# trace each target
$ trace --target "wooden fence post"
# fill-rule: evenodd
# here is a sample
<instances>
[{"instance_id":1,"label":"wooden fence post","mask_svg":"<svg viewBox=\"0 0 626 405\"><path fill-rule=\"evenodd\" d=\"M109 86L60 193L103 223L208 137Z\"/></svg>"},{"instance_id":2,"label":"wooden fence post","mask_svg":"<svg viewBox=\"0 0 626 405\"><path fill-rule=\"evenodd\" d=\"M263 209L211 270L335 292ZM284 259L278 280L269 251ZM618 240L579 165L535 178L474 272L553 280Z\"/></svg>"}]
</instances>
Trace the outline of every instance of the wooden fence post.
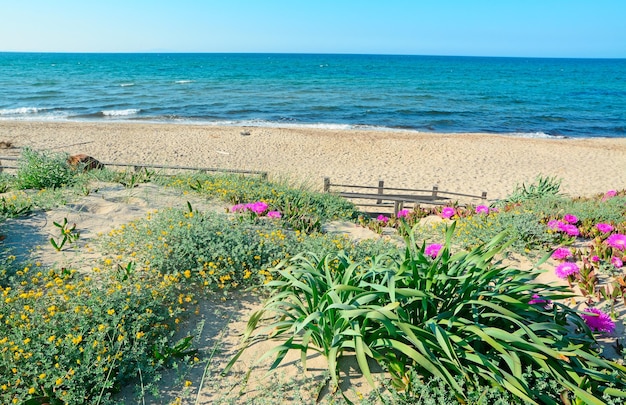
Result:
<instances>
[{"instance_id":1,"label":"wooden fence post","mask_svg":"<svg viewBox=\"0 0 626 405\"><path fill-rule=\"evenodd\" d=\"M438 190L438 186L436 185L434 185L432 191L432 195L433 199L436 199L437 198Z\"/></svg>"},{"instance_id":2,"label":"wooden fence post","mask_svg":"<svg viewBox=\"0 0 626 405\"><path fill-rule=\"evenodd\" d=\"M487 192L485 191L483 191L481 197L481 199L486 200L487 198Z\"/></svg>"},{"instance_id":3,"label":"wooden fence post","mask_svg":"<svg viewBox=\"0 0 626 405\"><path fill-rule=\"evenodd\" d=\"M323 190L326 194L327 193L330 191L330 178L328 177L324 177L323 181L324 181Z\"/></svg>"},{"instance_id":4,"label":"wooden fence post","mask_svg":"<svg viewBox=\"0 0 626 405\"><path fill-rule=\"evenodd\" d=\"M382 196L384 191L384 182L383 180L379 180L378 185L378 195ZM378 199L376 202L376 204L382 204L382 199Z\"/></svg>"},{"instance_id":5,"label":"wooden fence post","mask_svg":"<svg viewBox=\"0 0 626 405\"><path fill-rule=\"evenodd\" d=\"M403 209L404 205L404 201L395 201L394 204L394 215L397 217L399 211Z\"/></svg>"}]
</instances>

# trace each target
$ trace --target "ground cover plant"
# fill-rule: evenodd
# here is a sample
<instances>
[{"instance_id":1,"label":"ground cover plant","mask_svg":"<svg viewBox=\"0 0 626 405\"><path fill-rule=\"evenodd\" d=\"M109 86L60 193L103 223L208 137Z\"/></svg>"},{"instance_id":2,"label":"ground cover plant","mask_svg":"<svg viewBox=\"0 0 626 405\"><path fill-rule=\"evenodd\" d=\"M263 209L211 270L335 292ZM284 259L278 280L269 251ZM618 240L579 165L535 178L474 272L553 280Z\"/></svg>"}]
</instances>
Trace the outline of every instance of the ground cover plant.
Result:
<instances>
[{"instance_id":1,"label":"ground cover plant","mask_svg":"<svg viewBox=\"0 0 626 405\"><path fill-rule=\"evenodd\" d=\"M262 201L268 205L268 210L280 212L283 220L289 227L307 232L320 231L322 222L337 219L355 220L358 216L358 212L355 206L346 200L331 194L315 192L303 185L295 186L285 181L269 182L263 179L250 176L197 174L193 176L175 177L169 179L164 183L169 187L174 187L187 191L194 191L202 195L227 201L234 205Z\"/></svg>"},{"instance_id":2,"label":"ground cover plant","mask_svg":"<svg viewBox=\"0 0 626 405\"><path fill-rule=\"evenodd\" d=\"M141 219L117 226L92 246L104 254L86 274L41 263L17 263L9 251L0 256L0 403L115 403L115 393L126 384L136 384L140 393L155 391L162 368L192 366L207 355L193 351L193 336L176 334L182 324L193 319L193 310L198 299L248 287L272 297L250 323L249 338L261 316L277 311L283 317L274 323L273 336L287 338L269 354L280 361L285 350L318 351L329 360L329 379L336 384L341 377L335 364L345 353L355 353L371 383L387 386L390 392L361 399L360 403L554 403L560 401L615 404L623 402L624 368L619 363L602 358L595 337L614 337L626 292L622 263L626 262L626 189L576 200L559 194L557 179L539 177L535 184L519 186L510 199L491 206L451 206L409 210L368 223L375 230L390 229L406 239L403 244L368 241L354 244L346 237L319 233L323 222L333 219L359 221L355 206L332 195L254 177L206 174L170 177L153 172L72 171L58 183L49 182L46 164L65 165L60 155L28 151L28 177L33 185L23 190L18 176L2 175L1 218L19 217L37 209L50 209L97 190L105 182L116 182L131 190L141 183L152 182L197 198L220 199L229 207L220 212L200 212L182 197L179 206L153 212ZM535 273L502 266L498 259L511 252L550 257L554 272L572 287L559 288L533 281ZM61 222L53 240L62 252L77 239L71 224ZM368 374L367 357L383 365L392 379L379 381ZM574 290L585 299L578 310L567 305ZM441 218L439 225L421 226L419 220L430 215ZM341 396L330 395L329 402L345 403Z\"/></svg>"},{"instance_id":3,"label":"ground cover plant","mask_svg":"<svg viewBox=\"0 0 626 405\"><path fill-rule=\"evenodd\" d=\"M110 257L121 255L141 266L152 267L164 274L184 279L193 284L212 290L226 291L237 288L248 288L263 285L274 278L270 269L304 249L323 254L343 249L350 257L361 258L392 249L392 245L372 240L354 243L344 236L313 233L309 234L295 230L285 229L279 218L237 212L230 214L211 212L198 212L190 205L180 209L168 209L148 215L145 219L132 222L112 231L102 239L102 249Z\"/></svg>"}]
</instances>

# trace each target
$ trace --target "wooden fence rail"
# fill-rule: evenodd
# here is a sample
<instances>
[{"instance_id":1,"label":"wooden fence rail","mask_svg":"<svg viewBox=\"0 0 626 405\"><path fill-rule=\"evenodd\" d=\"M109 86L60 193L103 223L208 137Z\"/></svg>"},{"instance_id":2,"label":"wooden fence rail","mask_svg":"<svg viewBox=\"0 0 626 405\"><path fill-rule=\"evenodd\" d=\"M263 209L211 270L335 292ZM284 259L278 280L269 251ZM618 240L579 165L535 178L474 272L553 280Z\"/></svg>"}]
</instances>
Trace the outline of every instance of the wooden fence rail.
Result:
<instances>
[{"instance_id":1,"label":"wooden fence rail","mask_svg":"<svg viewBox=\"0 0 626 405\"><path fill-rule=\"evenodd\" d=\"M379 180L378 186L368 186L352 185L331 183L331 179L325 176L323 191L335 194L348 199L353 199L357 200L356 205L365 207L390 208L393 204L393 211L395 215L404 208L404 204L409 203L415 206L420 204L439 205L444 205L449 203L454 199L462 198L475 200L479 198L482 202L487 200L487 192L484 192L480 195L476 195L445 191L440 190L436 184L432 189L419 189L397 188L384 187L384 180ZM361 200L376 201L373 203L368 203Z\"/></svg>"},{"instance_id":2,"label":"wooden fence rail","mask_svg":"<svg viewBox=\"0 0 626 405\"><path fill-rule=\"evenodd\" d=\"M267 179L268 173L264 171L241 170L237 169L215 168L192 167L188 166L178 166L151 164L133 164L110 162L101 162L104 166L125 167L130 167L137 171L144 169L181 170L203 172L211 172L226 173L241 174L258 175L263 179ZM18 168L16 164L7 165L2 162L7 161L14 162L19 160L19 157L0 156L0 173L4 169L16 169Z\"/></svg>"}]
</instances>

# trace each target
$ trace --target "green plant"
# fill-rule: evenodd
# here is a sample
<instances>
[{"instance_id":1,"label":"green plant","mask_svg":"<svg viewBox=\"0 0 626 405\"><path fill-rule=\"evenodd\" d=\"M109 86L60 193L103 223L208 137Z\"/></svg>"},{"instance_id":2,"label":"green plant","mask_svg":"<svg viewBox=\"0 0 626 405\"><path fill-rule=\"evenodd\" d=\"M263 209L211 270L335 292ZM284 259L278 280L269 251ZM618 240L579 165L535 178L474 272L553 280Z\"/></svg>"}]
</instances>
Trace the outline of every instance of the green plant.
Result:
<instances>
[{"instance_id":1,"label":"green plant","mask_svg":"<svg viewBox=\"0 0 626 405\"><path fill-rule=\"evenodd\" d=\"M295 225L294 229L301 229L299 223L305 228L318 230L317 221L322 222L333 219L339 219L356 220L358 213L356 207L345 199L329 193L321 193L313 191L304 186L295 187L285 182L274 182L254 177L238 175L219 175L197 174L193 176L174 176L165 183L168 187L175 187L191 191L235 204L263 201L269 205L270 209L280 211L283 215L283 219L286 223Z\"/></svg>"},{"instance_id":2,"label":"green plant","mask_svg":"<svg viewBox=\"0 0 626 405\"><path fill-rule=\"evenodd\" d=\"M15 176L13 176L4 172L0 172L0 193L6 193L11 187L15 182Z\"/></svg>"},{"instance_id":3,"label":"green plant","mask_svg":"<svg viewBox=\"0 0 626 405\"><path fill-rule=\"evenodd\" d=\"M533 251L546 251L556 244L563 243L563 234L553 232L542 223L543 217L535 212L526 209L522 206L501 212L494 212L487 215L469 215L456 220L454 241L463 248L469 250L481 245L487 240L492 239L504 231L508 232L511 250L521 253ZM435 232L443 236L446 231L446 223L435 224ZM420 231L419 227L414 230Z\"/></svg>"},{"instance_id":4,"label":"green plant","mask_svg":"<svg viewBox=\"0 0 626 405\"><path fill-rule=\"evenodd\" d=\"M265 356L277 355L273 367L279 364L288 350L318 351L328 358L331 375L337 381L336 361L343 351L354 350L362 373L372 382L366 358L371 357L388 368L396 387L405 388L416 382L410 380L407 371L413 366L421 375L441 378L457 399L466 400L466 387L475 388L477 384L497 385L523 400L533 403L557 403L558 399L532 388L523 370L530 368L533 373L548 373L562 388L564 398L571 395L588 403L600 404L602 395L624 396L626 368L616 363L599 358L593 347L593 340L590 330L576 312L558 301L569 297L565 289L535 282L536 273L503 267L493 260L507 247L504 233L469 252L450 253L454 224L446 232L446 242L434 259L413 239L408 239L404 260L394 262L373 260L367 267L349 261L340 255L317 260L298 256L276 271L280 277L269 284L277 290L260 311L251 316L244 339L243 351L249 342L263 337L263 333L253 334L267 312L275 314L268 326L272 337L283 337L282 343ZM549 308L532 302L534 293L553 302ZM463 385L456 380L461 375Z\"/></svg>"},{"instance_id":5,"label":"green plant","mask_svg":"<svg viewBox=\"0 0 626 405\"><path fill-rule=\"evenodd\" d=\"M50 151L37 152L27 147L22 149L22 153L18 162L18 167L16 179L16 187L20 189L36 189L57 188L72 184L74 180L74 173L67 161L67 154L48 152Z\"/></svg>"},{"instance_id":6,"label":"green plant","mask_svg":"<svg viewBox=\"0 0 626 405\"><path fill-rule=\"evenodd\" d=\"M499 203L522 203L526 201L549 196L557 196L560 191L561 180L555 177L543 176L540 175L536 177L535 182L528 185L524 183L515 187L513 192L503 201Z\"/></svg>"},{"instance_id":7,"label":"green plant","mask_svg":"<svg viewBox=\"0 0 626 405\"><path fill-rule=\"evenodd\" d=\"M27 199L17 199L9 198L8 200L4 196L1 198L0 215L5 218L13 218L25 215L32 210L32 202Z\"/></svg>"},{"instance_id":8,"label":"green plant","mask_svg":"<svg viewBox=\"0 0 626 405\"><path fill-rule=\"evenodd\" d=\"M60 243L58 242L52 237L50 238L50 242L53 247L58 251L62 250L66 242L71 244L77 241L80 236L80 232L76 231L76 222L70 227L66 218L65 217L62 224L56 222L52 222L55 227L59 228L61 235Z\"/></svg>"},{"instance_id":9,"label":"green plant","mask_svg":"<svg viewBox=\"0 0 626 405\"><path fill-rule=\"evenodd\" d=\"M179 301L183 293L186 303L189 292L182 293L176 282L163 279L161 275L153 271L139 271L123 282L114 273L93 268L94 277L81 275L72 270L49 270L27 266L21 268L8 278L8 285L0 290L3 302L0 308L0 317L3 327L0 337L0 404L23 403L28 400L54 404L67 403L96 404L112 403L110 396L123 384L129 383L141 372L144 378L153 381L157 372L179 354L187 353L190 349L173 339L176 325L185 308Z\"/></svg>"},{"instance_id":10,"label":"green plant","mask_svg":"<svg viewBox=\"0 0 626 405\"><path fill-rule=\"evenodd\" d=\"M149 266L161 272L210 289L226 290L238 287L252 287L261 285L273 277L269 270L282 260L292 256L303 250L310 250L322 254L343 249L354 257L362 258L391 248L382 242L351 243L346 237L313 233L309 235L302 232L285 230L280 224L263 218L251 220L248 216L195 211L188 205L186 209L169 209L150 214L146 218L126 224L123 228L113 230L99 242L105 253L125 256L140 266Z\"/></svg>"},{"instance_id":11,"label":"green plant","mask_svg":"<svg viewBox=\"0 0 626 405\"><path fill-rule=\"evenodd\" d=\"M269 356L276 355L276 359L271 368L277 367L289 350L301 350L303 366L306 370L306 357L309 350L318 352L327 359L331 378L335 387L338 385L337 361L345 349L356 349L358 354L363 355L363 351L357 347L363 342L359 326L343 314L345 310L370 303L375 296L365 291L360 285L364 276L364 271L358 263L351 263L343 254L326 256L321 260L313 255L300 254L291 260L289 265L282 264L274 270L280 277L276 280L269 282L267 286L274 290L271 297L264 304L263 308L251 316L244 338L244 347L231 361L225 372L229 369L253 340L248 340L266 314L273 314L277 317L256 339L270 331L270 337L274 338L286 336L286 341L261 357L259 361ZM364 360L359 355L359 364Z\"/></svg>"},{"instance_id":12,"label":"green plant","mask_svg":"<svg viewBox=\"0 0 626 405\"><path fill-rule=\"evenodd\" d=\"M118 174L116 181L121 184L126 188L133 188L137 187L140 183L148 183L152 181L156 175L154 171L149 169L145 167L142 167L137 170L132 171L128 170L124 172Z\"/></svg>"}]
</instances>

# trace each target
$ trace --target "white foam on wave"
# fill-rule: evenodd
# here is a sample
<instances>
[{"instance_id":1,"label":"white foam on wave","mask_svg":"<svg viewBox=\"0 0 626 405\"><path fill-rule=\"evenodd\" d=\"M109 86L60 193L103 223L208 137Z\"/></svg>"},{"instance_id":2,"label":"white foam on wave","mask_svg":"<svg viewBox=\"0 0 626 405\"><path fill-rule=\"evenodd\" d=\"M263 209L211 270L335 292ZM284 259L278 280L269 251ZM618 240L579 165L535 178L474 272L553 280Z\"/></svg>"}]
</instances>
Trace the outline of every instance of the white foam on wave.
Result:
<instances>
[{"instance_id":1,"label":"white foam on wave","mask_svg":"<svg viewBox=\"0 0 626 405\"><path fill-rule=\"evenodd\" d=\"M235 126L272 128L313 129L336 130L355 130L389 132L405 132L416 133L421 132L417 130L370 125L352 124L326 123L292 123L277 121L271 121L258 119L256 120L219 120L215 121L193 120L194 121L182 120L182 123L197 125L220 126Z\"/></svg>"},{"instance_id":2,"label":"white foam on wave","mask_svg":"<svg viewBox=\"0 0 626 405\"><path fill-rule=\"evenodd\" d=\"M186 84L191 83L194 81L192 80L178 80L174 82L177 84Z\"/></svg>"},{"instance_id":3,"label":"white foam on wave","mask_svg":"<svg viewBox=\"0 0 626 405\"><path fill-rule=\"evenodd\" d=\"M22 115L35 114L39 112L45 110L41 108L31 107L19 107L21 108L5 109L0 110L0 116L13 115Z\"/></svg>"},{"instance_id":4,"label":"white foam on wave","mask_svg":"<svg viewBox=\"0 0 626 405\"><path fill-rule=\"evenodd\" d=\"M106 110L102 111L102 115L109 117L114 117L127 116L139 114L138 113L142 110L138 109L125 109L123 110Z\"/></svg>"},{"instance_id":5,"label":"white foam on wave","mask_svg":"<svg viewBox=\"0 0 626 405\"><path fill-rule=\"evenodd\" d=\"M505 134L508 135L517 137L528 138L533 138L562 139L566 138L566 137L558 135L550 135L543 132L531 132L527 133L523 132L517 132L513 133Z\"/></svg>"},{"instance_id":6,"label":"white foam on wave","mask_svg":"<svg viewBox=\"0 0 626 405\"><path fill-rule=\"evenodd\" d=\"M135 86L135 83L124 83L120 84L120 87L130 87Z\"/></svg>"}]
</instances>

